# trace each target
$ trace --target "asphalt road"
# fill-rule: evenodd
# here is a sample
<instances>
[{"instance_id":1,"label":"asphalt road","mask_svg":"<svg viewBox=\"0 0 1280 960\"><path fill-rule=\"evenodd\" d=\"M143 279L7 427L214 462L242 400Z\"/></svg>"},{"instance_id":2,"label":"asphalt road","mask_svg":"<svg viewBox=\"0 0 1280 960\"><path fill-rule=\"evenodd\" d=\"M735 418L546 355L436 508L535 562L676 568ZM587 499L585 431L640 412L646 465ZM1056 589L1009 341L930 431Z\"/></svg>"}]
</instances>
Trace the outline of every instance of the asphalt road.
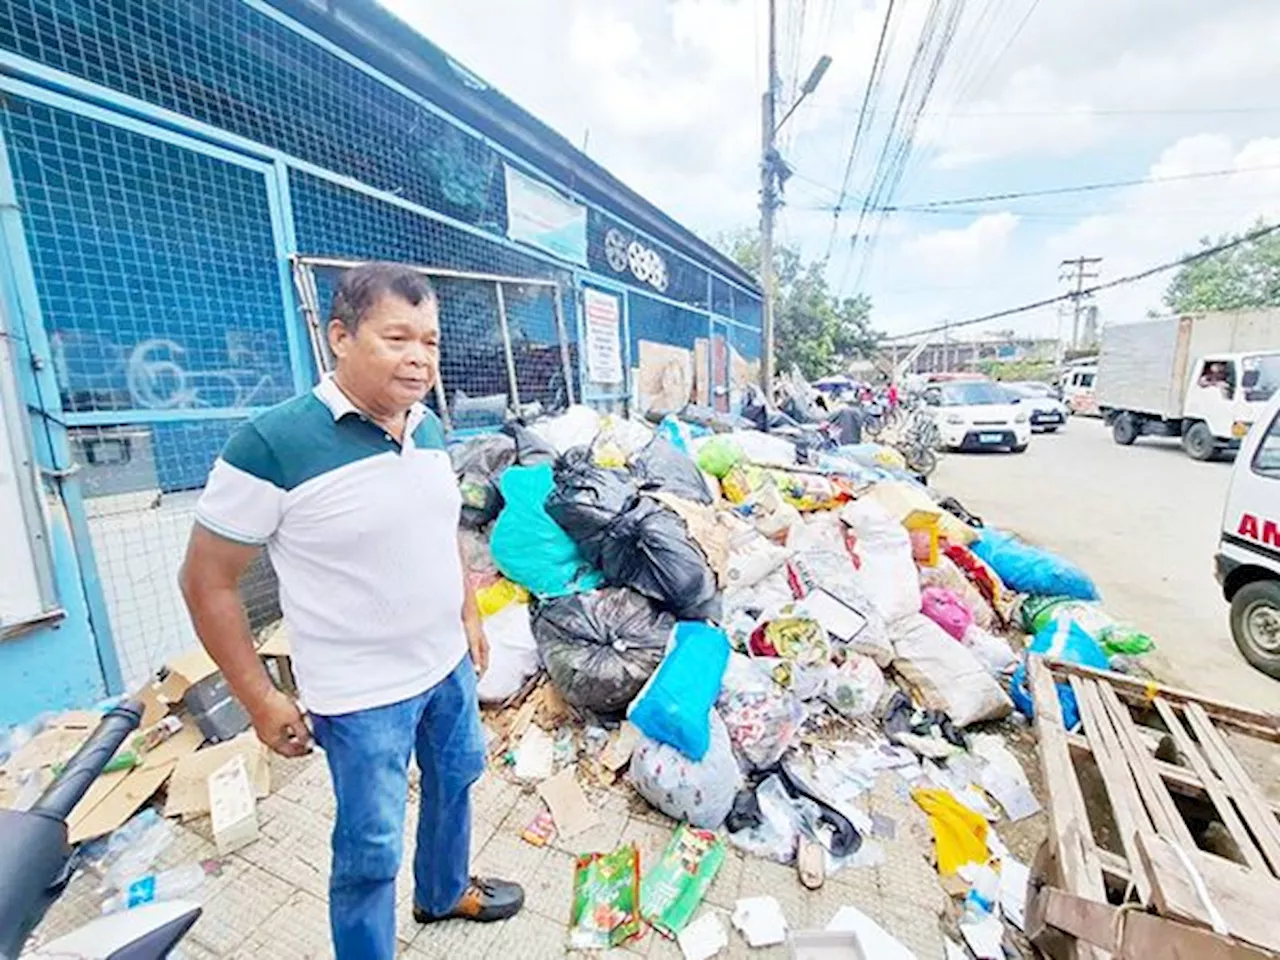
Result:
<instances>
[{"instance_id":1,"label":"asphalt road","mask_svg":"<svg viewBox=\"0 0 1280 960\"><path fill-rule=\"evenodd\" d=\"M1274 710L1280 702L1280 683L1251 668L1238 653L1229 633L1228 608L1213 577L1212 564L1231 467L1229 462L1198 463L1185 456L1174 441L1146 438L1129 448L1115 445L1100 421L1074 417L1062 433L1034 436L1026 454L946 454L930 483L960 500L988 524L1007 528L1078 563L1093 576L1108 611L1153 635L1158 647L1146 662L1166 682L1261 709Z\"/></svg>"}]
</instances>

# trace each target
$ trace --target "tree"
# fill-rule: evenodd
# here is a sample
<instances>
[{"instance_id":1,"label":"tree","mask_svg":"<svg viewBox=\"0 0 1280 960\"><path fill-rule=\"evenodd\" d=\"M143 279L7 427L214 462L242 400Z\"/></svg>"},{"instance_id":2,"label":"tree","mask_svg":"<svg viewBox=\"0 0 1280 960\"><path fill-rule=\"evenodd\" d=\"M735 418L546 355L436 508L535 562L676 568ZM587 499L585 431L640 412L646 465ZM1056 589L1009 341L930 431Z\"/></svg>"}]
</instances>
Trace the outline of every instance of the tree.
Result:
<instances>
[{"instance_id":1,"label":"tree","mask_svg":"<svg viewBox=\"0 0 1280 960\"><path fill-rule=\"evenodd\" d=\"M1170 283L1164 297L1165 306L1177 314L1207 311L1232 310L1280 306L1280 230L1180 267ZM1200 240L1201 250L1239 238L1224 236L1215 241L1205 237ZM1264 227L1260 220L1250 233Z\"/></svg>"},{"instance_id":2,"label":"tree","mask_svg":"<svg viewBox=\"0 0 1280 960\"><path fill-rule=\"evenodd\" d=\"M864 295L840 298L831 291L825 276L825 261L804 262L795 247L780 245L774 249L774 266L777 289L775 308L775 348L778 370L785 371L796 365L807 378L812 379L843 371L852 360L871 357L883 336L870 325L871 301ZM719 246L743 267L758 276L761 263L760 239L757 231L745 229L721 236Z\"/></svg>"}]
</instances>

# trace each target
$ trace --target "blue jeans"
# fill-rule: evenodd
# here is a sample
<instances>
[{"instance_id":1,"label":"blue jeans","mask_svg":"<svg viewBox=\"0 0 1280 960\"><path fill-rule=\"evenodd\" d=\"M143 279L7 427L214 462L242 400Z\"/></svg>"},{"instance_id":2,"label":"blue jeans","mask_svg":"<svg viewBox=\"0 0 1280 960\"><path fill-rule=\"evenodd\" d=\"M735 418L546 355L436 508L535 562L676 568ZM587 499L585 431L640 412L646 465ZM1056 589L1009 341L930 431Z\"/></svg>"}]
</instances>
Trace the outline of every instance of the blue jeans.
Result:
<instances>
[{"instance_id":1,"label":"blue jeans","mask_svg":"<svg viewBox=\"0 0 1280 960\"><path fill-rule=\"evenodd\" d=\"M465 656L457 668L436 686L409 700L343 715L313 717L316 740L326 753L337 800L330 888L330 921L337 960L393 960L396 954L395 879L401 865L410 755L415 754L421 773L421 798L414 859L414 904L435 916L452 911L468 885L471 820L469 788L482 775L486 757L479 718L475 669L470 658Z\"/></svg>"}]
</instances>

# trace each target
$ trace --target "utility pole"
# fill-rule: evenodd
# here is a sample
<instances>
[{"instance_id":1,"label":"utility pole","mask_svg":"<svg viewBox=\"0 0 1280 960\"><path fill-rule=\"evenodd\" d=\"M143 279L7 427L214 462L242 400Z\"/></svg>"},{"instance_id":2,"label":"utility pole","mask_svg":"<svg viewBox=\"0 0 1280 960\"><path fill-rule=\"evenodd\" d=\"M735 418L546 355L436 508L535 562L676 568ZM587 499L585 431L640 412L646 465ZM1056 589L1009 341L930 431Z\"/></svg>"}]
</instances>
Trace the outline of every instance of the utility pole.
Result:
<instances>
[{"instance_id":1,"label":"utility pole","mask_svg":"<svg viewBox=\"0 0 1280 960\"><path fill-rule=\"evenodd\" d=\"M815 91L832 63L832 57L821 55L799 90L799 95L778 121L777 117L779 82L777 62L776 23L776 0L768 0L767 83L762 102L761 203L761 282L763 290L762 337L760 384L768 404L772 404L772 384L775 350L775 313L777 280L774 269L773 240L775 214L781 203L782 186L792 173L778 153L776 147L777 133L808 95Z\"/></svg>"},{"instance_id":2,"label":"utility pole","mask_svg":"<svg viewBox=\"0 0 1280 960\"><path fill-rule=\"evenodd\" d=\"M766 89L763 96L762 109L761 198L761 279L763 290L762 333L762 362L760 374L760 383L766 406L773 403L772 387L775 349L774 336L776 278L774 272L773 245L774 220L778 202L775 190L776 138L776 93L778 85L776 39L776 0L768 0L767 71Z\"/></svg>"},{"instance_id":3,"label":"utility pole","mask_svg":"<svg viewBox=\"0 0 1280 960\"><path fill-rule=\"evenodd\" d=\"M1084 301L1087 296L1084 291L1085 280L1098 279L1100 273L1094 268L1102 262L1102 258L1081 256L1075 259L1063 260L1060 264L1060 281L1074 281L1074 290L1070 295L1073 305L1073 316L1071 346L1073 350L1079 346L1080 324Z\"/></svg>"}]
</instances>

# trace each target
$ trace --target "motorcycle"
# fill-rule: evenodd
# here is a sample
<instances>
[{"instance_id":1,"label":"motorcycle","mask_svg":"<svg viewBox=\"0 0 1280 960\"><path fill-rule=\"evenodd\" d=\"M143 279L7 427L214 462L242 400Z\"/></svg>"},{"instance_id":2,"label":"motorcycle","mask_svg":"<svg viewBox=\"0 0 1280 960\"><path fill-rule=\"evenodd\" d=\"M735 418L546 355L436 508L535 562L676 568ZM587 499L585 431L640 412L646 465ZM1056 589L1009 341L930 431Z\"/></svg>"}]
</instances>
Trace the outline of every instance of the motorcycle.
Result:
<instances>
[{"instance_id":1,"label":"motorcycle","mask_svg":"<svg viewBox=\"0 0 1280 960\"><path fill-rule=\"evenodd\" d=\"M26 811L0 810L0 960L16 960L28 938L66 888L80 864L79 850L68 845L67 818L127 737L140 725L142 707L128 700L107 712L93 733L34 804ZM169 955L198 919L202 908L190 902L172 901L147 905L102 917L23 956L23 960L161 960Z\"/></svg>"}]
</instances>

